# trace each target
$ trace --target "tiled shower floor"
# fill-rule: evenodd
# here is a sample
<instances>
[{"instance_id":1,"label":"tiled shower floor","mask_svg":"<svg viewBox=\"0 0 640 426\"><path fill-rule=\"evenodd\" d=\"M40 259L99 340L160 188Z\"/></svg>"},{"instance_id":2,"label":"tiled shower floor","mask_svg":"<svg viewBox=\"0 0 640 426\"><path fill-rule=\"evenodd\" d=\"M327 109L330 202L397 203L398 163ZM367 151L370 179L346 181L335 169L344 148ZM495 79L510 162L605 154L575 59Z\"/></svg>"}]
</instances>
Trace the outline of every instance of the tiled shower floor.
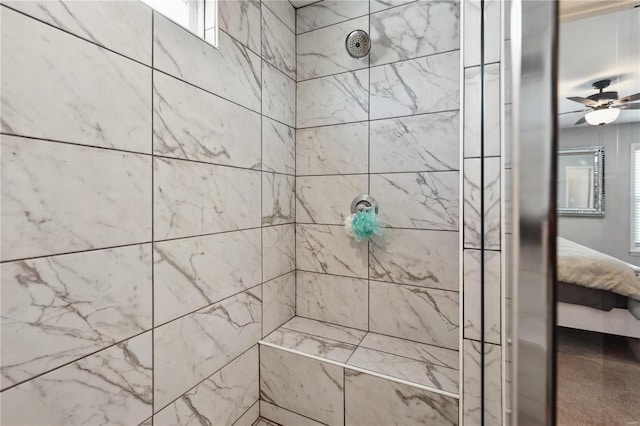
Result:
<instances>
[{"instance_id":1,"label":"tiled shower floor","mask_svg":"<svg viewBox=\"0 0 640 426\"><path fill-rule=\"evenodd\" d=\"M335 362L435 389L458 394L458 377L459 356L457 351L384 335L318 321L301 317L295 317L261 340L267 344L330 360Z\"/></svg>"}]
</instances>

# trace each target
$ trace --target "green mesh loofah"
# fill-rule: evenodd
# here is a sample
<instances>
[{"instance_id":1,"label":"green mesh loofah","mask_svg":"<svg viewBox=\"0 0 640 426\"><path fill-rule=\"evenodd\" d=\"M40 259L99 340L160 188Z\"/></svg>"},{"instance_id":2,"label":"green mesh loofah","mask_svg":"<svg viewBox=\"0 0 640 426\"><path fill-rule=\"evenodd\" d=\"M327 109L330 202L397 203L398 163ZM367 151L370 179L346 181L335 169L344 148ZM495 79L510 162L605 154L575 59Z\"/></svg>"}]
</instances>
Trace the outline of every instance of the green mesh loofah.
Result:
<instances>
[{"instance_id":1,"label":"green mesh loofah","mask_svg":"<svg viewBox=\"0 0 640 426\"><path fill-rule=\"evenodd\" d=\"M368 210L366 211L360 211L355 214L352 221L352 231L357 242L367 239L369 239L375 235L380 234L381 230L376 213L372 210Z\"/></svg>"}]
</instances>

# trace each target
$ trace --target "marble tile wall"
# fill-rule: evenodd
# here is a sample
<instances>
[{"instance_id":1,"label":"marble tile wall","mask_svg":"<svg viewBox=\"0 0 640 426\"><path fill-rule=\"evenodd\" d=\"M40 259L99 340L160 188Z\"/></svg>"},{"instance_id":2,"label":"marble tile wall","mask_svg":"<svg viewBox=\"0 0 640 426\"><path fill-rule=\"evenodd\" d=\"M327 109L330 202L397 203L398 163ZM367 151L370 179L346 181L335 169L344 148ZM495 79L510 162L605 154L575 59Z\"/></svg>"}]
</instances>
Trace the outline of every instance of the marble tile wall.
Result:
<instances>
[{"instance_id":1,"label":"marble tile wall","mask_svg":"<svg viewBox=\"0 0 640 426\"><path fill-rule=\"evenodd\" d=\"M461 208L459 188L460 172L460 45L459 34L460 4L456 1L326 1L297 9L297 64L296 205L297 315L459 350L459 233ZM384 237L372 243L357 243L345 234L343 224L353 197L370 193L380 203L380 217L384 224ZM343 40L353 29L364 29L371 34L373 48L368 56L359 60L348 56Z\"/></svg>"},{"instance_id":2,"label":"marble tile wall","mask_svg":"<svg viewBox=\"0 0 640 426\"><path fill-rule=\"evenodd\" d=\"M215 48L138 2L6 1L0 7L2 50L1 108L1 306L0 423L10 425L184 425L197 423L251 425L259 415L258 340L294 316L296 299L295 180L296 97L295 12L288 0L220 0L220 48Z\"/></svg>"}]
</instances>

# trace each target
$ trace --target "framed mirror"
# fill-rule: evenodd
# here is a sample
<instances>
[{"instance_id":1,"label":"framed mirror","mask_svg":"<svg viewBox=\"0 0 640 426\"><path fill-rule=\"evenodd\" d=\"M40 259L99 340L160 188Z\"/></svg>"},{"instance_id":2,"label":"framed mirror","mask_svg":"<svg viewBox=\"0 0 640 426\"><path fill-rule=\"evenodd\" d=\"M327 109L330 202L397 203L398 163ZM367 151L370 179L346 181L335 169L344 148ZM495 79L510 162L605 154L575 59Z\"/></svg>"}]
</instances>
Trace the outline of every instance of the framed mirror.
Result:
<instances>
[{"instance_id":1,"label":"framed mirror","mask_svg":"<svg viewBox=\"0 0 640 426\"><path fill-rule=\"evenodd\" d=\"M588 147L561 149L558 154L558 214L565 216L575 216L604 217L604 146Z\"/></svg>"}]
</instances>

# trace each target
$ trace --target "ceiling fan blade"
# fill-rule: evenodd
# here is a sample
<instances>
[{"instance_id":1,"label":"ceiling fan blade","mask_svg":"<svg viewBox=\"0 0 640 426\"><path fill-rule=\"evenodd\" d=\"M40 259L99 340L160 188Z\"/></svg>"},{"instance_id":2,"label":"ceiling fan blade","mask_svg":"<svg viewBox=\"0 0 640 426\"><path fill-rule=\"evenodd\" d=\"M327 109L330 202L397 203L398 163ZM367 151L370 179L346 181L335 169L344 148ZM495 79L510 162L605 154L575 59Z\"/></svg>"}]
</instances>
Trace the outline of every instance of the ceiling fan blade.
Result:
<instances>
[{"instance_id":1,"label":"ceiling fan blade","mask_svg":"<svg viewBox=\"0 0 640 426\"><path fill-rule=\"evenodd\" d=\"M617 99L619 100L614 101L614 104L617 105L623 103L633 102L639 100L640 100L640 93L636 93L622 98Z\"/></svg>"},{"instance_id":2,"label":"ceiling fan blade","mask_svg":"<svg viewBox=\"0 0 640 426\"><path fill-rule=\"evenodd\" d=\"M626 104L619 107L619 109L624 110L631 110L640 109L640 103L636 104Z\"/></svg>"},{"instance_id":3,"label":"ceiling fan blade","mask_svg":"<svg viewBox=\"0 0 640 426\"><path fill-rule=\"evenodd\" d=\"M591 111L588 109L579 109L581 110L570 111L559 113L558 116L566 115L570 114L583 113Z\"/></svg>"},{"instance_id":4,"label":"ceiling fan blade","mask_svg":"<svg viewBox=\"0 0 640 426\"><path fill-rule=\"evenodd\" d=\"M590 99L585 98L581 97L568 97L567 99L575 102L583 104L589 106L596 106L599 104L598 103Z\"/></svg>"},{"instance_id":5,"label":"ceiling fan blade","mask_svg":"<svg viewBox=\"0 0 640 426\"><path fill-rule=\"evenodd\" d=\"M586 122L585 116L581 118L573 125L577 125L575 126L582 124Z\"/></svg>"}]
</instances>

